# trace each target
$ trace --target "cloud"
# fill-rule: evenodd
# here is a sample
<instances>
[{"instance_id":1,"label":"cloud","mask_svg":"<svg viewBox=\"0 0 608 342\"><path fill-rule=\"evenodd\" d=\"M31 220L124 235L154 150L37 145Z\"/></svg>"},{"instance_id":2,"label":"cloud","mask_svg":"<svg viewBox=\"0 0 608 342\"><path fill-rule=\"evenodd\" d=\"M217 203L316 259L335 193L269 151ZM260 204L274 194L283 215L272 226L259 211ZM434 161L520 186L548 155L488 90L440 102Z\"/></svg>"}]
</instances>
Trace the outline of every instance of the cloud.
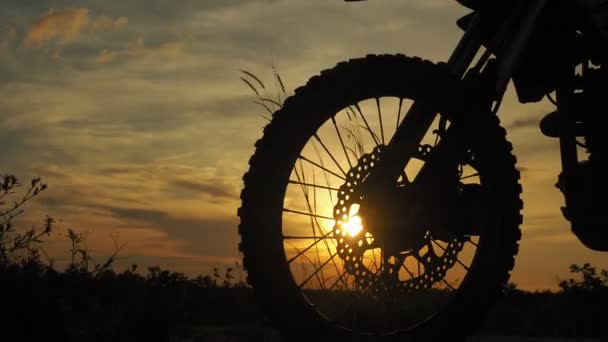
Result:
<instances>
[{"instance_id":1,"label":"cloud","mask_svg":"<svg viewBox=\"0 0 608 342\"><path fill-rule=\"evenodd\" d=\"M0 37L0 53L4 52L12 42L16 39L17 35L17 29L13 26L12 25L1 39Z\"/></svg>"},{"instance_id":2,"label":"cloud","mask_svg":"<svg viewBox=\"0 0 608 342\"><path fill-rule=\"evenodd\" d=\"M174 239L185 242L185 251L189 253L194 253L200 255L223 256L233 256L237 254L237 247L238 239L236 235L236 218L210 219L201 218L173 217L165 212L153 209L138 209L108 208L112 214L124 220L146 224L167 234L170 239ZM204 250L201 250L200 246L205 246Z\"/></svg>"},{"instance_id":3,"label":"cloud","mask_svg":"<svg viewBox=\"0 0 608 342\"><path fill-rule=\"evenodd\" d=\"M71 40L78 36L89 24L90 21L88 9L80 8L79 9L51 10L38 18L31 24L29 28L23 43L25 47L39 47L51 40L57 39L65 41Z\"/></svg>"},{"instance_id":4,"label":"cloud","mask_svg":"<svg viewBox=\"0 0 608 342\"><path fill-rule=\"evenodd\" d=\"M151 48L145 45L144 38L140 37L124 48L111 50L109 49L104 49L95 59L95 64L106 64L114 61L131 57L141 56L145 55L150 56L161 56L167 58L174 58L183 56L184 52L184 41L181 40L166 42Z\"/></svg>"},{"instance_id":5,"label":"cloud","mask_svg":"<svg viewBox=\"0 0 608 342\"><path fill-rule=\"evenodd\" d=\"M95 64L105 64L130 57L143 56L143 55L157 57L159 56L167 58L176 58L184 55L185 47L185 40L179 40L166 42L149 48L145 43L143 37L139 37L124 48L111 50L107 49L102 50L100 54L95 57Z\"/></svg>"},{"instance_id":6,"label":"cloud","mask_svg":"<svg viewBox=\"0 0 608 342\"><path fill-rule=\"evenodd\" d=\"M90 32L98 32L109 31L115 29L119 29L124 27L129 23L128 18L124 17L113 18L105 15L101 15L92 22L90 26Z\"/></svg>"},{"instance_id":7,"label":"cloud","mask_svg":"<svg viewBox=\"0 0 608 342\"><path fill-rule=\"evenodd\" d=\"M160 46L159 51L163 56L168 57L177 57L182 55L184 50L184 45L182 41L178 41L174 42L171 42L165 43Z\"/></svg>"},{"instance_id":8,"label":"cloud","mask_svg":"<svg viewBox=\"0 0 608 342\"><path fill-rule=\"evenodd\" d=\"M509 130L513 130L527 128L534 127L538 127L539 122L540 120L538 117L534 116L523 118L514 120L514 121L505 127Z\"/></svg>"},{"instance_id":9,"label":"cloud","mask_svg":"<svg viewBox=\"0 0 608 342\"><path fill-rule=\"evenodd\" d=\"M92 20L89 14L89 10L85 8L78 8L76 9L66 9L58 10L52 9L39 17L30 25L23 42L24 46L29 48L40 47L46 43L55 40L66 43L65 42L73 40L86 31L93 33L108 31L125 27L128 23L128 17L119 17L115 18L105 15L101 15Z\"/></svg>"},{"instance_id":10,"label":"cloud","mask_svg":"<svg viewBox=\"0 0 608 342\"><path fill-rule=\"evenodd\" d=\"M213 197L221 199L234 199L238 198L236 194L230 186L224 184L214 183L204 183L187 180L176 180L171 182L171 185L181 189L188 190L194 192L201 193Z\"/></svg>"},{"instance_id":11,"label":"cloud","mask_svg":"<svg viewBox=\"0 0 608 342\"><path fill-rule=\"evenodd\" d=\"M104 49L97 57L95 60L95 64L105 64L113 61L120 58L136 56L142 54L145 50L145 44L143 39L144 38L140 37L124 49L112 50Z\"/></svg>"}]
</instances>

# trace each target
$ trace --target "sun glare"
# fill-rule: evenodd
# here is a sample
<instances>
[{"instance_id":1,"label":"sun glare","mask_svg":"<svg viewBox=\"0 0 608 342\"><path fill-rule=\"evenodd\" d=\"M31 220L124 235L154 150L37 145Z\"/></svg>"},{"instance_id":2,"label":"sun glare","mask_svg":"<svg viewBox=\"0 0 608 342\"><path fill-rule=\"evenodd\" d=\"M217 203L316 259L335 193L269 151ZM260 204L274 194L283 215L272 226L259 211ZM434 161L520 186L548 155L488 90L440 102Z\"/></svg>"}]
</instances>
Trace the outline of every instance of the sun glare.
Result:
<instances>
[{"instance_id":1,"label":"sun glare","mask_svg":"<svg viewBox=\"0 0 608 342\"><path fill-rule=\"evenodd\" d=\"M363 229L361 216L358 216L360 205L355 203L351 206L349 210L348 221L343 223L342 226L343 230L347 233L352 237L357 236Z\"/></svg>"},{"instance_id":2,"label":"sun glare","mask_svg":"<svg viewBox=\"0 0 608 342\"><path fill-rule=\"evenodd\" d=\"M349 220L342 225L343 229L352 237L354 237L359 234L362 230L363 229L362 222L361 218L358 216L351 216Z\"/></svg>"}]
</instances>

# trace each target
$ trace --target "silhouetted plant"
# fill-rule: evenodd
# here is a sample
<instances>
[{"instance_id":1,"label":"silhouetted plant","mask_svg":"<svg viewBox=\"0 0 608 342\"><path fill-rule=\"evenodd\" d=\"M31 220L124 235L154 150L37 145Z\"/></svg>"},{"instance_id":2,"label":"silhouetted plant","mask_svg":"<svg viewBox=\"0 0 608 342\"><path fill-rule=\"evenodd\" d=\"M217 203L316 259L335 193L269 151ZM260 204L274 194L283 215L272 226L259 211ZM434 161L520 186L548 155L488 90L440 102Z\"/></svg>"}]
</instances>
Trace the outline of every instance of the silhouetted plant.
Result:
<instances>
[{"instance_id":1,"label":"silhouetted plant","mask_svg":"<svg viewBox=\"0 0 608 342\"><path fill-rule=\"evenodd\" d=\"M24 232L19 232L13 225L12 220L24 212L23 206L27 202L47 189L47 185L40 182L40 178L36 178L31 181L28 188L22 195L18 195L17 191L22 185L14 175L5 174L0 177L0 267L5 267L11 264L20 264L24 265L39 262L41 250L40 245L43 241L42 239L50 234L53 229L54 220L47 216L41 230L31 229Z\"/></svg>"},{"instance_id":2,"label":"silhouetted plant","mask_svg":"<svg viewBox=\"0 0 608 342\"><path fill-rule=\"evenodd\" d=\"M170 336L189 336L192 326L211 325L266 325L263 317L257 310L251 289L245 286L242 266L237 262L233 266L215 268L211 274L191 278L181 273L152 266L139 273L137 264L133 264L121 272L114 271L115 262L125 245L120 243L117 236L113 234L114 252L104 262L96 263L94 252L87 248L86 236L73 229L67 231L66 237L70 242L68 264L64 272L54 270L52 258L49 266L40 259L45 239L54 229L54 219L47 217L42 228L35 231L20 232L11 225L8 230L4 224L0 238L0 300L6 313L13 314L3 324L23 332L23 341L36 334L45 339L103 341L168 340ZM574 277L560 282L560 292L528 292L517 289L517 284L509 283L504 289L506 297L495 310L486 328L487 332L494 335L550 336L607 336L600 323L606 318L608 277L606 269L599 271L588 263L581 266L573 265L570 269ZM30 185L37 188L17 201L19 207L46 188L37 180ZM1 198L15 197L16 179L4 177L1 182L7 184L0 193L14 192ZM38 329L31 329L32 317L46 317L42 322L36 322ZM0 208L8 207L4 201Z\"/></svg>"},{"instance_id":3,"label":"silhouetted plant","mask_svg":"<svg viewBox=\"0 0 608 342\"><path fill-rule=\"evenodd\" d=\"M264 109L268 113L261 116L268 121L270 121L272 114L283 106L283 103L287 95L286 88L275 64L273 63L272 67L273 79L275 86L275 90L274 95L271 95L269 90L261 79L251 72L244 70L240 70L243 76L240 79L254 92L255 96L253 103Z\"/></svg>"},{"instance_id":4,"label":"silhouetted plant","mask_svg":"<svg viewBox=\"0 0 608 342\"><path fill-rule=\"evenodd\" d=\"M580 291L595 291L603 289L608 290L608 270L601 270L599 275L595 267L593 267L588 263L586 263L581 266L574 264L570 266L570 272L578 275L578 279L569 279L560 281L559 286L561 290L565 292Z\"/></svg>"},{"instance_id":5,"label":"silhouetted plant","mask_svg":"<svg viewBox=\"0 0 608 342\"><path fill-rule=\"evenodd\" d=\"M518 289L517 284L513 282L508 282L503 289L503 294L507 296L522 292L522 291Z\"/></svg>"},{"instance_id":6,"label":"silhouetted plant","mask_svg":"<svg viewBox=\"0 0 608 342\"><path fill-rule=\"evenodd\" d=\"M229 288L233 287L236 288L242 288L247 286L245 282L242 277L242 268L238 262L236 262L234 267L228 267L224 269L220 268L214 268L213 271L213 283L216 287L219 283L222 287ZM237 275L234 274L237 273Z\"/></svg>"},{"instance_id":7,"label":"silhouetted plant","mask_svg":"<svg viewBox=\"0 0 608 342\"><path fill-rule=\"evenodd\" d=\"M70 243L70 262L66 268L66 272L78 272L88 274L94 277L111 269L118 255L126 245L126 243L120 244L116 234L111 234L110 237L112 239L114 246L114 252L102 263L97 263L91 254L91 250L87 249L87 243L86 236L81 233L69 228L66 236ZM132 265L131 269L134 273L138 265Z\"/></svg>"}]
</instances>

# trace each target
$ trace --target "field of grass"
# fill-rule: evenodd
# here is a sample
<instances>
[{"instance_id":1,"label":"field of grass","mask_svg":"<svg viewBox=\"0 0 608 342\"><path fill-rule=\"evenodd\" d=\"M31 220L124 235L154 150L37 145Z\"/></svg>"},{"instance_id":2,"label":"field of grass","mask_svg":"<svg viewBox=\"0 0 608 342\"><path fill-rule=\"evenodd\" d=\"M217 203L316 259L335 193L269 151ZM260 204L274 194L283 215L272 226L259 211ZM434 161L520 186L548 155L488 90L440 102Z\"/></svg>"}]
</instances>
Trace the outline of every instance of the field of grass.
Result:
<instances>
[{"instance_id":1,"label":"field of grass","mask_svg":"<svg viewBox=\"0 0 608 342\"><path fill-rule=\"evenodd\" d=\"M22 199L0 213L0 282L0 296L2 325L25 341L45 339L67 341L279 341L279 336L257 306L251 289L244 283L242 269L238 264L230 268L216 269L213 274L191 278L179 273L152 266L141 272L135 264L122 272L114 271L113 263L122 246L117 244L115 253L103 262L95 262L86 246L85 238L76 231L69 230L67 236L71 244L69 265L63 270L57 270L52 261L44 262L41 257L41 246L54 228L54 219L47 217L41 230L16 230L10 220L20 213L21 205L45 190L47 186L34 179ZM513 283L504 289L504 294L479 331L479 336L469 341L608 341L608 332L605 327L608 310L608 271L596 269L588 264L580 266L572 265L573 278L560 282L560 292L527 292L518 290ZM433 290L424 294L407 297L409 305L421 310L430 302L442 302L445 298L445 290ZM306 290L307 294L335 306L342 306L344 291ZM0 183L0 196L11 194L18 183L15 177L5 176ZM523 336L519 337L498 337L494 336Z\"/></svg>"}]
</instances>

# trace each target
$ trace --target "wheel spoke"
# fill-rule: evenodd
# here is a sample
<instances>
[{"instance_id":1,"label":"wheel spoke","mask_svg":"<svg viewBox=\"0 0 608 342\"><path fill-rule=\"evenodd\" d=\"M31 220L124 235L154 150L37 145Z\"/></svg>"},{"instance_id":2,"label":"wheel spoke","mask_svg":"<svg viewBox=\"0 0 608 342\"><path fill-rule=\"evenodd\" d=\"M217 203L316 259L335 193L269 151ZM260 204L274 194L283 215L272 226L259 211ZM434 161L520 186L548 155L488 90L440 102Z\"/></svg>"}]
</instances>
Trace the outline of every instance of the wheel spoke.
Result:
<instances>
[{"instance_id":1,"label":"wheel spoke","mask_svg":"<svg viewBox=\"0 0 608 342\"><path fill-rule=\"evenodd\" d=\"M372 251L372 258L373 256L372 262L375 269L375 272L378 272L379 270L377 262L376 254L374 249L370 250Z\"/></svg>"},{"instance_id":2,"label":"wheel spoke","mask_svg":"<svg viewBox=\"0 0 608 342\"><path fill-rule=\"evenodd\" d=\"M297 236L285 235L281 237L285 240L318 240L327 239L331 239L334 237L328 237L308 236Z\"/></svg>"},{"instance_id":3,"label":"wheel spoke","mask_svg":"<svg viewBox=\"0 0 608 342\"><path fill-rule=\"evenodd\" d=\"M336 122L335 117L332 117L331 120L334 127L336 131L336 133L338 137L343 150L348 163L350 168L353 166L346 150L346 147L344 143L343 139Z\"/></svg>"},{"instance_id":4,"label":"wheel spoke","mask_svg":"<svg viewBox=\"0 0 608 342\"><path fill-rule=\"evenodd\" d=\"M464 268L468 271L469 271L469 267L467 266L459 260L457 256L455 256L455 259L457 263L458 263ZM430 240L435 244L441 249L445 252L447 252L448 251L433 239Z\"/></svg>"},{"instance_id":5,"label":"wheel spoke","mask_svg":"<svg viewBox=\"0 0 608 342\"><path fill-rule=\"evenodd\" d=\"M415 279L416 278L412 272L406 267L408 266L405 266L405 263L401 263L403 264L401 265L404 270L410 275L412 279Z\"/></svg>"},{"instance_id":6,"label":"wheel spoke","mask_svg":"<svg viewBox=\"0 0 608 342\"><path fill-rule=\"evenodd\" d=\"M309 195L308 191L308 187L301 185L301 187L307 206L310 215L317 212L317 206L316 187L313 187L313 207L311 207ZM317 239L316 229L321 234L325 234L324 230L319 223L316 217L311 217L311 223L313 238ZM298 174L297 167L294 169L297 180L304 180L304 170L301 171L302 175ZM331 249L327 241L324 238L324 243L328 254L331 254ZM318 245L315 245L316 255L317 253L317 258L320 264L320 257L318 247ZM337 264L333 260L333 264L337 272L340 273ZM312 175L313 179L313 183L316 183L315 178L315 174L314 171ZM325 283L324 277L321 271L321 278L323 281L323 287ZM332 240L334 247L336 247L336 242ZM326 176L326 180L329 186L329 181ZM331 191L329 191L330 198L331 200ZM333 206L333 198L332 201L332 208Z\"/></svg>"},{"instance_id":7,"label":"wheel spoke","mask_svg":"<svg viewBox=\"0 0 608 342\"><path fill-rule=\"evenodd\" d=\"M340 191L338 190L340 189L331 187L315 184L302 182L293 180L289 180L289 184L302 185L302 186L311 187L329 190L332 191Z\"/></svg>"},{"instance_id":8,"label":"wheel spoke","mask_svg":"<svg viewBox=\"0 0 608 342\"><path fill-rule=\"evenodd\" d=\"M460 180L463 180L471 178L477 177L481 174L477 172L478 173L476 173L469 175L461 177Z\"/></svg>"},{"instance_id":9,"label":"wheel spoke","mask_svg":"<svg viewBox=\"0 0 608 342\"><path fill-rule=\"evenodd\" d=\"M376 135L371 128L359 105L357 104L354 105L354 106L357 110L359 114L363 120L365 124L366 128L370 134L376 145L380 145L379 140L378 142L377 137Z\"/></svg>"},{"instance_id":10,"label":"wheel spoke","mask_svg":"<svg viewBox=\"0 0 608 342\"><path fill-rule=\"evenodd\" d=\"M344 271L343 273L339 275L338 279L329 287L328 286L327 290L331 290L340 282L342 282L344 285L346 289L348 286L343 277L347 274L347 271Z\"/></svg>"},{"instance_id":11,"label":"wheel spoke","mask_svg":"<svg viewBox=\"0 0 608 342\"><path fill-rule=\"evenodd\" d=\"M317 219L315 217L312 229L313 235L316 236L315 228L315 224L320 234L324 234L324 232L320 224L319 224ZM316 214L317 210L317 197L316 188L313 188L313 205L314 211ZM324 240L323 242L326 248L328 254L331 254L331 250L327 240ZM320 262L321 258L318 249L318 244L315 248L317 251L317 258L320 264ZM323 287L325 287L325 283L326 281L323 272L321 272L321 278L323 282ZM315 178L315 174L313 171L313 183L316 183ZM337 272L339 272L337 266L334 261L333 263L335 267Z\"/></svg>"},{"instance_id":12,"label":"wheel spoke","mask_svg":"<svg viewBox=\"0 0 608 342\"><path fill-rule=\"evenodd\" d=\"M311 213L304 212L290 209L286 208L283 208L282 211L290 213L302 215L311 217L320 218L318 219L332 220L333 222L334 218L332 217L324 216Z\"/></svg>"},{"instance_id":13,"label":"wheel spoke","mask_svg":"<svg viewBox=\"0 0 608 342\"><path fill-rule=\"evenodd\" d=\"M385 144L385 140L383 124L381 109L380 100L379 98L376 98L376 102L378 111L379 122L381 133L381 140L383 145Z\"/></svg>"},{"instance_id":14,"label":"wheel spoke","mask_svg":"<svg viewBox=\"0 0 608 342\"><path fill-rule=\"evenodd\" d=\"M326 146L318 135L318 134L315 133L314 136L315 138L323 148L333 161L340 171L344 174L346 174L346 173L342 168L336 159Z\"/></svg>"},{"instance_id":15,"label":"wheel spoke","mask_svg":"<svg viewBox=\"0 0 608 342\"><path fill-rule=\"evenodd\" d=\"M456 291L456 288L455 288L444 279L442 277L442 282L450 288L451 290Z\"/></svg>"},{"instance_id":16,"label":"wheel spoke","mask_svg":"<svg viewBox=\"0 0 608 342\"><path fill-rule=\"evenodd\" d=\"M307 283L320 272L321 269L325 267L328 263L332 261L338 253L337 250L333 255L332 254L328 260L327 260L316 270L305 280L300 284L299 283L298 287L301 288Z\"/></svg>"},{"instance_id":17,"label":"wheel spoke","mask_svg":"<svg viewBox=\"0 0 608 342\"><path fill-rule=\"evenodd\" d=\"M302 254L303 258L311 265L312 265L314 269L316 266L315 262L310 259L306 254ZM319 276L319 274L318 272L315 276L317 279L317 281L321 287L322 288L324 288L324 282L322 278L322 277ZM299 249L296 247L292 245L293 248L297 250L299 253ZM319 259L319 263L320 265L320 261ZM321 273L322 275L322 272Z\"/></svg>"},{"instance_id":18,"label":"wheel spoke","mask_svg":"<svg viewBox=\"0 0 608 342\"><path fill-rule=\"evenodd\" d=\"M395 132L397 130L400 124L401 120L401 114L403 102L403 98L400 98L399 101L399 105L397 113L397 119L395 128Z\"/></svg>"},{"instance_id":19,"label":"wheel spoke","mask_svg":"<svg viewBox=\"0 0 608 342\"><path fill-rule=\"evenodd\" d=\"M347 180L344 177L344 176L339 175L336 173L313 161L301 155L298 158L307 162L328 173L333 175L334 176L343 180Z\"/></svg>"},{"instance_id":20,"label":"wheel spoke","mask_svg":"<svg viewBox=\"0 0 608 342\"><path fill-rule=\"evenodd\" d=\"M296 259L305 253L316 245L321 241L322 241L330 235L333 231L330 231L325 235L321 237L313 243L304 249L300 251L293 257L288 260L287 263L290 264Z\"/></svg>"},{"instance_id":21,"label":"wheel spoke","mask_svg":"<svg viewBox=\"0 0 608 342\"><path fill-rule=\"evenodd\" d=\"M474 242L470 239L470 236L469 239L465 242L468 242L475 246L476 247L478 247L478 244Z\"/></svg>"},{"instance_id":22,"label":"wheel spoke","mask_svg":"<svg viewBox=\"0 0 608 342\"><path fill-rule=\"evenodd\" d=\"M308 187L301 184L301 189L305 198L308 210L308 214L314 215L317 212L316 207L317 207L316 202L316 187L313 187L313 192L314 210L311 206L308 191ZM316 226L321 233L324 234L323 230L317 221L316 217L311 216L312 233L316 238L315 224L316 222ZM304 180L304 170L301 171L302 175L301 176L298 172L296 167L294 170L298 180ZM315 174L313 171L313 183L315 183ZM306 184L308 183L302 182L302 184ZM330 194L331 196L331 191Z\"/></svg>"}]
</instances>

